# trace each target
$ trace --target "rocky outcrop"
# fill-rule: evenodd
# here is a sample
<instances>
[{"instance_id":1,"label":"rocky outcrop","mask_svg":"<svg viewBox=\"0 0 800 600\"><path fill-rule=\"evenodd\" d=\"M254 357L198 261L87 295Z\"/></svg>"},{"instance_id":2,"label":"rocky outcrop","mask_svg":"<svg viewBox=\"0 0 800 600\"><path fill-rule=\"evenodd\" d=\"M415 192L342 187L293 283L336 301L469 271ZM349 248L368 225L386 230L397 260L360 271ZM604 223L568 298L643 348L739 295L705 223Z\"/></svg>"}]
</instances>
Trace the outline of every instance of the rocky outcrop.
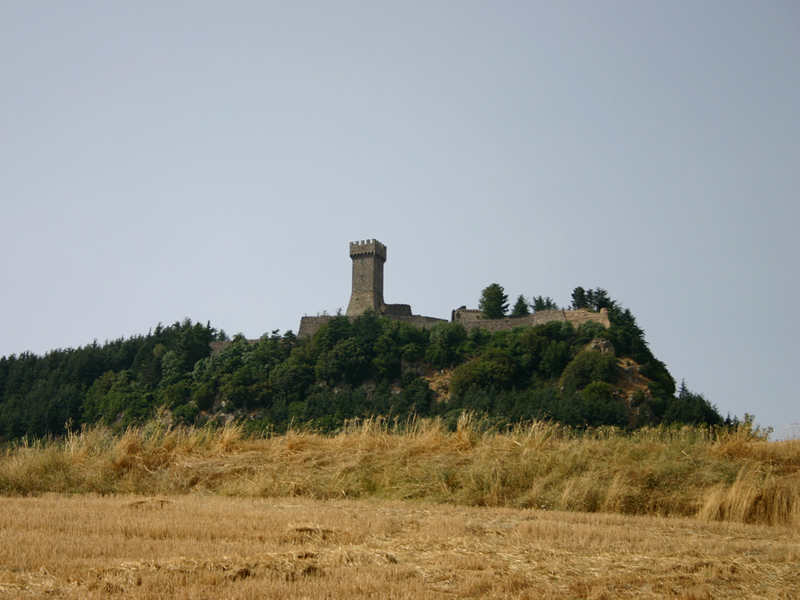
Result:
<instances>
[{"instance_id":1,"label":"rocky outcrop","mask_svg":"<svg viewBox=\"0 0 800 600\"><path fill-rule=\"evenodd\" d=\"M615 350L613 345L608 339L602 338L595 338L586 345L586 349L602 353L610 353L611 355L615 355Z\"/></svg>"}]
</instances>

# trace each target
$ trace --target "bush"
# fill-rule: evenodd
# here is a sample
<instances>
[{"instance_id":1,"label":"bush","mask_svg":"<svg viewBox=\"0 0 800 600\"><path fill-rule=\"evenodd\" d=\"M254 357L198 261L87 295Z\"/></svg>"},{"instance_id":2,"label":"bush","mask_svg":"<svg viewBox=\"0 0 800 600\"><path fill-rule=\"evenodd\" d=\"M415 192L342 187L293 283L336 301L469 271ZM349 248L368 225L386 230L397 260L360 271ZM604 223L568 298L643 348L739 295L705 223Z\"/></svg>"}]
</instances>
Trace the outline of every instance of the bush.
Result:
<instances>
[{"instance_id":1,"label":"bush","mask_svg":"<svg viewBox=\"0 0 800 600\"><path fill-rule=\"evenodd\" d=\"M563 373L563 381L577 389L584 388L594 382L614 383L615 379L616 359L612 354L585 350L578 353L574 359L568 364Z\"/></svg>"},{"instance_id":2,"label":"bush","mask_svg":"<svg viewBox=\"0 0 800 600\"><path fill-rule=\"evenodd\" d=\"M173 417L176 421L191 424L194 422L199 413L198 407L192 403L188 403L178 407L173 412Z\"/></svg>"},{"instance_id":3,"label":"bush","mask_svg":"<svg viewBox=\"0 0 800 600\"><path fill-rule=\"evenodd\" d=\"M461 397L468 390L473 387L488 387L493 386L499 389L510 389L514 384L517 372L516 366L507 354L496 348L490 348L480 358L461 365L455 368L450 383L450 390L457 397Z\"/></svg>"},{"instance_id":4,"label":"bush","mask_svg":"<svg viewBox=\"0 0 800 600\"><path fill-rule=\"evenodd\" d=\"M614 426L625 427L629 425L629 412L626 404L614 395L614 389L611 384L600 381L596 381L587 385L581 393L581 398L584 404L585 418L588 425L595 426L613 425Z\"/></svg>"},{"instance_id":5,"label":"bush","mask_svg":"<svg viewBox=\"0 0 800 600\"><path fill-rule=\"evenodd\" d=\"M462 345L468 338L466 330L461 323L437 323L430 329L430 344L426 353L426 358L435 369L442 369L456 365L462 360Z\"/></svg>"}]
</instances>

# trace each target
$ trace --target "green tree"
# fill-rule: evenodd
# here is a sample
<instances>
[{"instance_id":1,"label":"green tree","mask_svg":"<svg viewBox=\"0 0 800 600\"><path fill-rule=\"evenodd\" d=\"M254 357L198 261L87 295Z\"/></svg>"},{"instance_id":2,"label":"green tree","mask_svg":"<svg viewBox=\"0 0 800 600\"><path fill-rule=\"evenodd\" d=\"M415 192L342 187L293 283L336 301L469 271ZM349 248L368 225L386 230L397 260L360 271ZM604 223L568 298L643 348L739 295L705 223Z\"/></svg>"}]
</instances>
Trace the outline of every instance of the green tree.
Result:
<instances>
[{"instance_id":1,"label":"green tree","mask_svg":"<svg viewBox=\"0 0 800 600\"><path fill-rule=\"evenodd\" d=\"M323 354L317 363L315 369L316 378L334 384L344 381L354 385L360 383L364 376L368 365L368 361L359 347L356 340L351 338L339 341L331 350Z\"/></svg>"},{"instance_id":2,"label":"green tree","mask_svg":"<svg viewBox=\"0 0 800 600\"><path fill-rule=\"evenodd\" d=\"M526 315L530 313L529 304L522 294L520 294L516 301L511 314L514 317Z\"/></svg>"},{"instance_id":3,"label":"green tree","mask_svg":"<svg viewBox=\"0 0 800 600\"><path fill-rule=\"evenodd\" d=\"M544 297L540 295L533 298L533 301L532 305L535 312L549 310L559 310L559 308L555 301L550 297Z\"/></svg>"},{"instance_id":4,"label":"green tree","mask_svg":"<svg viewBox=\"0 0 800 600\"><path fill-rule=\"evenodd\" d=\"M479 303L479 307L483 314L483 318L488 319L498 319L503 318L508 309L508 297L505 293L503 287L495 282L482 290L482 294Z\"/></svg>"},{"instance_id":5,"label":"green tree","mask_svg":"<svg viewBox=\"0 0 800 600\"><path fill-rule=\"evenodd\" d=\"M682 382L678 395L669 399L663 422L668 423L722 425L724 421L714 405L709 402L702 394L693 393L686 387L685 382Z\"/></svg>"},{"instance_id":6,"label":"green tree","mask_svg":"<svg viewBox=\"0 0 800 600\"><path fill-rule=\"evenodd\" d=\"M609 297L608 292L602 288L597 288L592 292L590 294L591 304L595 311L599 311L603 308L610 310L616 307L617 303Z\"/></svg>"},{"instance_id":7,"label":"green tree","mask_svg":"<svg viewBox=\"0 0 800 600\"><path fill-rule=\"evenodd\" d=\"M173 417L176 421L190 424L194 422L199 413L198 407L192 403L188 403L180 406L173 411Z\"/></svg>"},{"instance_id":8,"label":"green tree","mask_svg":"<svg viewBox=\"0 0 800 600\"><path fill-rule=\"evenodd\" d=\"M572 309L577 310L582 309L589 308L589 302L586 296L586 293L583 287L578 286L573 290L572 297Z\"/></svg>"},{"instance_id":9,"label":"green tree","mask_svg":"<svg viewBox=\"0 0 800 600\"><path fill-rule=\"evenodd\" d=\"M595 426L612 425L625 428L629 423L628 409L626 403L614 396L614 389L612 385L603 381L594 381L586 386L579 395L583 405L584 419L587 425Z\"/></svg>"},{"instance_id":10,"label":"green tree","mask_svg":"<svg viewBox=\"0 0 800 600\"><path fill-rule=\"evenodd\" d=\"M564 341L550 340L549 344L543 351L537 370L540 375L547 378L557 377L562 373L569 362L570 347L568 343Z\"/></svg>"},{"instance_id":11,"label":"green tree","mask_svg":"<svg viewBox=\"0 0 800 600\"><path fill-rule=\"evenodd\" d=\"M454 366L461 362L464 342L469 338L463 324L442 322L432 326L430 332L430 341L425 356L429 363L436 369L442 369Z\"/></svg>"},{"instance_id":12,"label":"green tree","mask_svg":"<svg viewBox=\"0 0 800 600\"><path fill-rule=\"evenodd\" d=\"M489 348L481 357L458 366L454 369L449 388L455 397L462 398L467 391L474 386L484 388L495 386L500 389L509 389L513 386L517 372L516 366L507 353L498 348Z\"/></svg>"},{"instance_id":13,"label":"green tree","mask_svg":"<svg viewBox=\"0 0 800 600\"><path fill-rule=\"evenodd\" d=\"M597 312L604 307L610 311L618 308L618 303L610 298L607 291L602 288L591 289L587 290L579 286L574 289L572 295L572 308L576 310L581 309L590 309Z\"/></svg>"},{"instance_id":14,"label":"green tree","mask_svg":"<svg viewBox=\"0 0 800 600\"><path fill-rule=\"evenodd\" d=\"M616 358L612 354L596 352L589 350L585 350L578 353L572 361L568 364L563 373L564 381L569 382L577 389L583 388L594 382L602 382L613 383L615 379Z\"/></svg>"}]
</instances>

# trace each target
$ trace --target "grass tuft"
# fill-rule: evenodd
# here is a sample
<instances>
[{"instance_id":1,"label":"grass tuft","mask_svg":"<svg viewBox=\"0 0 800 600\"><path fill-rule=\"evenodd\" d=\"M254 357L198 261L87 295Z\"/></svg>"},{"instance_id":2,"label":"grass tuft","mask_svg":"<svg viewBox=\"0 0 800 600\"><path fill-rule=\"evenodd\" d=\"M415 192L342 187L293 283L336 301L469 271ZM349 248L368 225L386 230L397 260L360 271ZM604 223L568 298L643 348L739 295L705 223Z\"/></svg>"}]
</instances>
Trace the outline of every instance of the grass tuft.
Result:
<instances>
[{"instance_id":1,"label":"grass tuft","mask_svg":"<svg viewBox=\"0 0 800 600\"><path fill-rule=\"evenodd\" d=\"M487 422L468 412L460 417L455 433L447 430L440 420L416 419L406 422L371 419L349 421L336 435L325 435L295 428L283 435L247 436L240 423L211 427L172 427L155 422L117 434L103 427L88 427L60 438L18 443L0 453L0 495L35 496L50 492L65 494L97 494L132 493L150 496L201 494L248 497L371 498L386 500L414 500L470 506L525 508L639 515L698 517L703 520L800 527L800 440L770 442L746 429L721 432L699 427L643 429L629 434L609 427L584 432L542 421L498 432Z\"/></svg>"}]
</instances>

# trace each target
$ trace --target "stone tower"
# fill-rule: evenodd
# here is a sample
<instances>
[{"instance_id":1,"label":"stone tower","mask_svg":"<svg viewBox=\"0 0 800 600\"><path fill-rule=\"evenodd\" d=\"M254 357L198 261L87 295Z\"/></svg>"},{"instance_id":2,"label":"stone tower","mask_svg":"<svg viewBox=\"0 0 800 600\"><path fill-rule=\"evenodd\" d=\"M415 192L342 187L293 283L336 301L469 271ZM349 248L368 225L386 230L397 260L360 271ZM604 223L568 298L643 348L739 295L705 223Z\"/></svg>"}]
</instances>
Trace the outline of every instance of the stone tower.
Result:
<instances>
[{"instance_id":1,"label":"stone tower","mask_svg":"<svg viewBox=\"0 0 800 600\"><path fill-rule=\"evenodd\" d=\"M375 239L350 243L350 256L352 260L352 291L346 314L350 316L355 316L363 313L368 310L380 312L384 304L383 293L383 270L386 259L386 246Z\"/></svg>"}]
</instances>

